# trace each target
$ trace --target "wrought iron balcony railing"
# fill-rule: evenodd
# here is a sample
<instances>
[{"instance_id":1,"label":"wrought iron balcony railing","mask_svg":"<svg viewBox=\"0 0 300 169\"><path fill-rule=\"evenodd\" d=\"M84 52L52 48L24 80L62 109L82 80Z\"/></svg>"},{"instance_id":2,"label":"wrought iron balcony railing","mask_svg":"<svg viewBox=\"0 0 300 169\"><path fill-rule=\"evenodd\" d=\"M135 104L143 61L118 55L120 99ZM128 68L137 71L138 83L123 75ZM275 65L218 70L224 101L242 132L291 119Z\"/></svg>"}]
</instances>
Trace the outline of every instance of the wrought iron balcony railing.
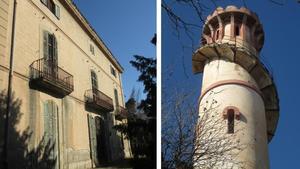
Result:
<instances>
[{"instance_id":1,"label":"wrought iron balcony railing","mask_svg":"<svg viewBox=\"0 0 300 169\"><path fill-rule=\"evenodd\" d=\"M114 110L113 102L112 98L111 98L100 91L96 89L90 89L86 91L85 92L85 101L87 106L104 112L110 112Z\"/></svg>"},{"instance_id":2,"label":"wrought iron balcony railing","mask_svg":"<svg viewBox=\"0 0 300 169\"><path fill-rule=\"evenodd\" d=\"M35 61L30 65L30 86L38 90L44 91L59 97L63 97L71 93L74 89L73 80L73 76L52 62L48 61L44 59L40 59Z\"/></svg>"},{"instance_id":3,"label":"wrought iron balcony railing","mask_svg":"<svg viewBox=\"0 0 300 169\"><path fill-rule=\"evenodd\" d=\"M122 120L126 118L127 118L128 112L124 107L120 106L119 106L116 111L115 118L118 120Z\"/></svg>"}]
</instances>

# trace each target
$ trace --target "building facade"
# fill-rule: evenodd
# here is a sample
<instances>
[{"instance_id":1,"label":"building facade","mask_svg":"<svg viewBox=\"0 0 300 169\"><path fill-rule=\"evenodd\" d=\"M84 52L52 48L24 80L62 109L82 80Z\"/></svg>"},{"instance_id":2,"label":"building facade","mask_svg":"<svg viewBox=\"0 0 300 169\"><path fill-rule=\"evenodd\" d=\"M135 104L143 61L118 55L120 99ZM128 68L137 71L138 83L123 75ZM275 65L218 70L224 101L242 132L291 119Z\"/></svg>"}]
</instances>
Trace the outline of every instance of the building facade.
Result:
<instances>
[{"instance_id":1,"label":"building facade","mask_svg":"<svg viewBox=\"0 0 300 169\"><path fill-rule=\"evenodd\" d=\"M224 168L269 169L268 144L274 136L278 121L279 115L279 101L277 91L272 76L264 65L260 60L259 55L264 42L264 31L257 15L246 8L238 8L234 6L229 6L224 9L219 7L208 17L203 27L201 46L193 56L193 69L194 73L203 73L203 77L201 95L199 99L199 109L198 140L196 143L197 151L194 164L194 168Z\"/></svg>"},{"instance_id":2,"label":"building facade","mask_svg":"<svg viewBox=\"0 0 300 169\"><path fill-rule=\"evenodd\" d=\"M9 168L22 168L29 165L40 168L51 163L43 164L46 159L52 161L54 168L88 168L131 157L130 142L120 133L113 129L113 126L122 123L126 123L126 114L121 77L123 69L115 58L73 3L67 0L0 0L0 84L2 103L6 103L7 90L11 89L10 112L7 147L7 156ZM4 128L5 120L1 117L1 128ZM1 110L5 111L5 105L1 105ZM2 139L1 144L4 144L4 131ZM1 145L1 152L4 147Z\"/></svg>"}]
</instances>

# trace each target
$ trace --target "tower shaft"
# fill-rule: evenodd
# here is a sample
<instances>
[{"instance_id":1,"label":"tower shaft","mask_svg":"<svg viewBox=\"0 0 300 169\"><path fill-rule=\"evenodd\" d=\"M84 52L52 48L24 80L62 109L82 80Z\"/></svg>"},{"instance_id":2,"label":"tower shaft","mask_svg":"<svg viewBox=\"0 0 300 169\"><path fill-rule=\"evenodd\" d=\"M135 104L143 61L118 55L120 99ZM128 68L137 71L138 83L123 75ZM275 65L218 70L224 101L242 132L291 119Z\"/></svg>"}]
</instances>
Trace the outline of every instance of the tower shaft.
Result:
<instances>
[{"instance_id":1,"label":"tower shaft","mask_svg":"<svg viewBox=\"0 0 300 169\"><path fill-rule=\"evenodd\" d=\"M199 109L200 117L209 116L210 121L202 121L202 124L209 126L213 125L219 132L212 138L220 142L225 142L215 146L218 146L216 152L228 157L219 157L217 155L215 160L221 160L214 168L222 167L229 168L235 167L240 168L244 167L248 169L269 169L268 149L267 145L268 143L266 131L266 123L264 103L260 92L255 81L247 71L238 64L221 59L215 58L215 59L206 63L204 69L202 87L202 92ZM212 100L216 101L215 105L216 109L213 111L208 109L214 109L213 102ZM234 119L231 120L233 112Z\"/></svg>"}]
</instances>

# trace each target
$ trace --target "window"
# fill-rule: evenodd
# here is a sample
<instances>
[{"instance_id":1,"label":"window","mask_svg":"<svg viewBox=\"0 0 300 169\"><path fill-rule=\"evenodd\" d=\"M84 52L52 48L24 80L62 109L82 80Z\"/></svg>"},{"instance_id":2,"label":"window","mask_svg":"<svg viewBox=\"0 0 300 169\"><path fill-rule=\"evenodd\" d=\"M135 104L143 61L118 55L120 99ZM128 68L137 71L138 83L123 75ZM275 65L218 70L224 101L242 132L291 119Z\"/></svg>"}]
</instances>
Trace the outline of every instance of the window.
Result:
<instances>
[{"instance_id":1,"label":"window","mask_svg":"<svg viewBox=\"0 0 300 169\"><path fill-rule=\"evenodd\" d=\"M240 27L241 26L237 25L235 27L235 36L240 36Z\"/></svg>"},{"instance_id":2,"label":"window","mask_svg":"<svg viewBox=\"0 0 300 169\"><path fill-rule=\"evenodd\" d=\"M90 46L90 52L94 55L95 55L94 48L94 47L91 43Z\"/></svg>"},{"instance_id":3,"label":"window","mask_svg":"<svg viewBox=\"0 0 300 169\"><path fill-rule=\"evenodd\" d=\"M53 0L41 0L41 2L55 15L59 20L60 16L60 10L59 6L54 3Z\"/></svg>"},{"instance_id":4,"label":"window","mask_svg":"<svg viewBox=\"0 0 300 169\"><path fill-rule=\"evenodd\" d=\"M234 133L234 118L235 114L233 109L228 109L227 116L228 131L228 133Z\"/></svg>"},{"instance_id":5,"label":"window","mask_svg":"<svg viewBox=\"0 0 300 169\"><path fill-rule=\"evenodd\" d=\"M96 74L92 69L91 74L92 88L93 89L98 89L98 85L97 76Z\"/></svg>"},{"instance_id":6,"label":"window","mask_svg":"<svg viewBox=\"0 0 300 169\"><path fill-rule=\"evenodd\" d=\"M111 66L110 65L111 70L111 74L116 77L116 73L115 69Z\"/></svg>"}]
</instances>

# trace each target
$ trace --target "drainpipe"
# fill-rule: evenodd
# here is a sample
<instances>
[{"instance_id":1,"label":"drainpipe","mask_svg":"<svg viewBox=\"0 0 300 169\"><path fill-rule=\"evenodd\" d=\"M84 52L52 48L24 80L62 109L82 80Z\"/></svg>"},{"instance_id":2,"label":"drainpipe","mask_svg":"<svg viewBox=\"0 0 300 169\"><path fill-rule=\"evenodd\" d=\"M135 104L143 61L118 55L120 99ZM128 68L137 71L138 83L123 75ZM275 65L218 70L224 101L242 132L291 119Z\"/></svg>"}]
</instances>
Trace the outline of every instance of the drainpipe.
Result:
<instances>
[{"instance_id":1,"label":"drainpipe","mask_svg":"<svg viewBox=\"0 0 300 169\"><path fill-rule=\"evenodd\" d=\"M9 125L9 116L11 109L11 102L12 84L13 66L14 47L15 29L16 11L17 2L18 1L14 0L13 11L12 26L11 39L10 58L9 72L8 81L8 87L6 105L6 109L4 125L4 135L3 154L3 167L4 169L8 169L8 158L7 154L8 150L8 145L9 139L8 135Z\"/></svg>"}]
</instances>

